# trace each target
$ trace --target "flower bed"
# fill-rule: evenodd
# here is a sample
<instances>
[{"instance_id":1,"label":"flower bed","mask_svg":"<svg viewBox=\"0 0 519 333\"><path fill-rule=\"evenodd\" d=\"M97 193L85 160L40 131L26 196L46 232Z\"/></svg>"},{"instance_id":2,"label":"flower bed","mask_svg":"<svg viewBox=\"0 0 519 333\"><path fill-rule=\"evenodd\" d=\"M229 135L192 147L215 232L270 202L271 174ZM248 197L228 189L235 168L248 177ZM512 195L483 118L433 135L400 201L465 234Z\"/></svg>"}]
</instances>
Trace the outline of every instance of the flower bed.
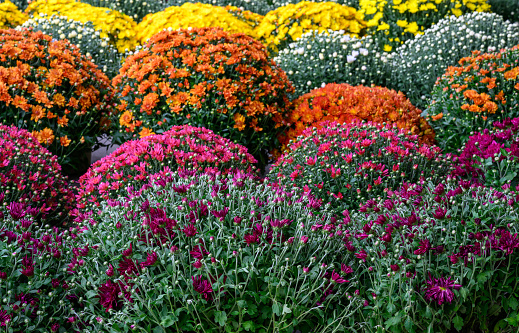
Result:
<instances>
[{"instance_id":1,"label":"flower bed","mask_svg":"<svg viewBox=\"0 0 519 333\"><path fill-rule=\"evenodd\" d=\"M79 49L65 40L54 41L51 36L25 29L18 30L0 30L0 63L2 74L0 78L0 86L3 87L0 100L0 121L30 130L42 145L58 156L58 160L68 174L76 172L83 167L85 153L90 152L92 147L97 141L97 135L108 128L110 124L106 116L111 107L112 97L109 81L105 74L90 60L80 53Z\"/></svg>"},{"instance_id":2,"label":"flower bed","mask_svg":"<svg viewBox=\"0 0 519 333\"><path fill-rule=\"evenodd\" d=\"M173 31L165 30L153 36L142 50L127 58L118 76L112 81L121 102L119 112L112 114L112 120L118 131L114 133L114 140L124 141L139 136L143 137L152 133L161 133L174 125L188 124L207 128L219 133L224 133L225 137L246 146L253 155L265 166L267 158L266 150L276 142L276 136L281 130L282 122L288 103L287 93L291 93L293 89L284 73L268 56L263 46L253 38L240 34L230 34L219 28L198 28Z\"/></svg>"},{"instance_id":3,"label":"flower bed","mask_svg":"<svg viewBox=\"0 0 519 333\"><path fill-rule=\"evenodd\" d=\"M69 210L72 208L73 196L66 179L61 174L61 168L57 161L57 158L41 145L28 131L11 126L0 125L0 221L9 214L17 220L26 216L36 218L36 222L43 224L48 223L61 225L66 224Z\"/></svg>"},{"instance_id":4,"label":"flower bed","mask_svg":"<svg viewBox=\"0 0 519 333\"><path fill-rule=\"evenodd\" d=\"M460 59L457 66L450 66L446 72L437 82L432 93L430 105L426 111L431 120L431 124L437 133L440 146L449 152L456 151L467 141L470 134L474 131L492 127L493 122L519 116L519 46L508 49L504 49L497 53L482 53L475 50L471 56Z\"/></svg>"}]
</instances>

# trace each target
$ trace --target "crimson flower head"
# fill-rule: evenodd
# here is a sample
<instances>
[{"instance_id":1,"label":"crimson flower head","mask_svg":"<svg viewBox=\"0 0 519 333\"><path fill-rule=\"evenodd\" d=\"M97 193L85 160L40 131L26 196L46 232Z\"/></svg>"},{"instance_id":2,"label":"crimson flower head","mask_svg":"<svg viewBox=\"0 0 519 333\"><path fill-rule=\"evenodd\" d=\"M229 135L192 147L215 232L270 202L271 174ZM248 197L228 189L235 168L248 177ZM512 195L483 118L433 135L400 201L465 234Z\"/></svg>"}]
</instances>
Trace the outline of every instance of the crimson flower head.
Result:
<instances>
[{"instance_id":1,"label":"crimson flower head","mask_svg":"<svg viewBox=\"0 0 519 333\"><path fill-rule=\"evenodd\" d=\"M12 202L8 205L8 209L11 216L15 221L17 221L24 217L26 215L25 204L21 203Z\"/></svg>"},{"instance_id":2,"label":"crimson flower head","mask_svg":"<svg viewBox=\"0 0 519 333\"><path fill-rule=\"evenodd\" d=\"M132 256L132 244L130 244L129 248L123 251L122 254L124 257L128 257Z\"/></svg>"},{"instance_id":3,"label":"crimson flower head","mask_svg":"<svg viewBox=\"0 0 519 333\"><path fill-rule=\"evenodd\" d=\"M212 286L209 280L202 280L202 276L198 275L200 276L193 277L195 276L192 276L192 281L194 290L201 294L203 298L207 301L212 301L212 292L213 294Z\"/></svg>"},{"instance_id":4,"label":"crimson flower head","mask_svg":"<svg viewBox=\"0 0 519 333\"><path fill-rule=\"evenodd\" d=\"M331 275L331 280L335 282L340 284L349 282L350 281L344 279L339 275L341 274L336 273L335 270L334 270Z\"/></svg>"},{"instance_id":5,"label":"crimson flower head","mask_svg":"<svg viewBox=\"0 0 519 333\"><path fill-rule=\"evenodd\" d=\"M458 290L462 287L460 284L456 284L450 277L444 278L446 277L434 278L429 275L429 280L426 281L427 287L425 291L425 297L427 301L432 302L436 301L438 305L442 305L444 303L452 303L454 296L453 289Z\"/></svg>"},{"instance_id":6,"label":"crimson flower head","mask_svg":"<svg viewBox=\"0 0 519 333\"><path fill-rule=\"evenodd\" d=\"M191 224L187 226L182 230L184 232L187 237L194 237L198 232L197 233L197 228L192 224Z\"/></svg>"},{"instance_id":7,"label":"crimson flower head","mask_svg":"<svg viewBox=\"0 0 519 333\"><path fill-rule=\"evenodd\" d=\"M101 305L105 308L107 313L111 309L118 310L122 308L123 304L122 300L118 297L121 292L120 284L113 283L110 279L104 284L99 287L99 294L96 296L100 299L99 301Z\"/></svg>"},{"instance_id":8,"label":"crimson flower head","mask_svg":"<svg viewBox=\"0 0 519 333\"><path fill-rule=\"evenodd\" d=\"M430 242L429 240L425 239L426 240L421 240L418 249L414 251L415 256L416 255L420 255L423 254L427 252L431 249Z\"/></svg>"}]
</instances>

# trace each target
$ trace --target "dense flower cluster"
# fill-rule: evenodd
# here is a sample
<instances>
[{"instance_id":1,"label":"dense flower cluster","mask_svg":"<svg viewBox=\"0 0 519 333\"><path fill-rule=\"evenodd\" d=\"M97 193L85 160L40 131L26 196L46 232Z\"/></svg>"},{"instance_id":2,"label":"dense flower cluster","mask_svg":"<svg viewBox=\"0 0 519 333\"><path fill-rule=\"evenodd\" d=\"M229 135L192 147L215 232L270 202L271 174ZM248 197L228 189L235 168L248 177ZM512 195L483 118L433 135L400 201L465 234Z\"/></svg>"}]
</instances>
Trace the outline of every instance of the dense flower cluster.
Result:
<instances>
[{"instance_id":1,"label":"dense flower cluster","mask_svg":"<svg viewBox=\"0 0 519 333\"><path fill-rule=\"evenodd\" d=\"M349 6L347 7L359 8L359 0L330 0L326 2L330 2L335 3L342 5ZM296 4L301 1L297 0L272 0L272 3L273 9L289 5L290 4ZM313 1L316 2L318 1Z\"/></svg>"},{"instance_id":2,"label":"dense flower cluster","mask_svg":"<svg viewBox=\"0 0 519 333\"><path fill-rule=\"evenodd\" d=\"M290 151L278 159L268 174L269 179L282 185L295 186L313 194L325 203L330 203L338 213L347 208L357 208L359 202L368 198L378 196L390 189L397 189L404 181L413 182L423 178L437 183L451 168L442 157L438 147L417 144L417 136L408 135L405 129L398 130L396 124L383 126L379 124L354 122L349 124L340 124L333 122L321 122L318 128L306 128L297 141L289 146Z\"/></svg>"},{"instance_id":3,"label":"dense flower cluster","mask_svg":"<svg viewBox=\"0 0 519 333\"><path fill-rule=\"evenodd\" d=\"M78 2L74 0L36 0L27 7L26 12L34 15L45 14L49 16L56 14L61 16L65 16L70 19L85 23L91 21L96 30L101 30L100 38L108 37L112 45L116 46L120 53L126 50L133 50L137 44L135 37L135 32L136 24L131 17L109 8L95 7L86 3Z\"/></svg>"},{"instance_id":4,"label":"dense flower cluster","mask_svg":"<svg viewBox=\"0 0 519 333\"><path fill-rule=\"evenodd\" d=\"M25 22L29 18L25 14L20 11L15 4L8 0L6 0L2 3L0 3L0 29L6 29L13 28Z\"/></svg>"},{"instance_id":5,"label":"dense flower cluster","mask_svg":"<svg viewBox=\"0 0 519 333\"><path fill-rule=\"evenodd\" d=\"M0 121L30 130L42 145L58 156L58 160L68 173L79 167L78 158L91 149L97 139L98 133L109 126L109 120L102 115L110 109L111 96L109 79L91 61L81 54L78 48L65 40L56 41L41 32L34 32L26 29L18 30L11 29L0 31Z\"/></svg>"},{"instance_id":6,"label":"dense flower cluster","mask_svg":"<svg viewBox=\"0 0 519 333\"><path fill-rule=\"evenodd\" d=\"M53 38L62 40L67 39L69 42L78 46L84 55L92 57L92 61L111 79L117 74L121 64L121 56L118 51L114 46L110 45L108 37L101 37L99 29L96 31L92 23L88 22L84 23L66 18L68 17L53 15L48 17L43 13L40 17L36 17L25 22L20 28L31 28L35 31L41 31L45 34L52 36Z\"/></svg>"},{"instance_id":7,"label":"dense flower cluster","mask_svg":"<svg viewBox=\"0 0 519 333\"><path fill-rule=\"evenodd\" d=\"M55 228L39 226L31 215L31 210L18 203L10 203L7 207L8 212L0 220L0 254L0 280L2 284L0 291L0 297L3 305L0 311L0 328L6 332L77 332L86 326L78 317L78 313L84 309L83 297L76 294L76 287L66 270L70 261L67 253L73 249L73 240L77 235Z\"/></svg>"},{"instance_id":8,"label":"dense flower cluster","mask_svg":"<svg viewBox=\"0 0 519 333\"><path fill-rule=\"evenodd\" d=\"M198 3L194 4L190 3L186 3L179 7L173 6L167 8L163 11L148 15L139 23L136 29L136 37L139 42L144 43L154 35L162 30L170 28L174 30L182 28L189 28L218 27L230 33L243 33L254 38L254 32L252 26L229 12L223 7L221 7Z\"/></svg>"},{"instance_id":9,"label":"dense flower cluster","mask_svg":"<svg viewBox=\"0 0 519 333\"><path fill-rule=\"evenodd\" d=\"M291 140L295 142L297 137L301 135L307 127L313 127L324 121L336 121L340 123L349 123L363 120L378 123L396 124L399 129L407 129L411 134L418 135L421 143L434 144L435 133L425 119L421 117L421 111L412 105L408 99L401 93L381 87L352 86L347 84L329 84L322 88L311 91L294 101L293 108L288 116L288 122L292 126L278 138L284 147Z\"/></svg>"},{"instance_id":10,"label":"dense flower cluster","mask_svg":"<svg viewBox=\"0 0 519 333\"><path fill-rule=\"evenodd\" d=\"M364 309L364 320L377 324L385 323L388 331L410 331L423 332L432 329L436 332L447 332L454 327L458 332L464 327L479 327L483 330L493 327L502 318L515 317L514 310L497 298L504 289L516 300L519 291L514 279L518 271L519 240L518 209L519 191L508 188L495 190L476 186L467 181L455 182L451 180L438 185L422 182L411 185L407 184L397 191L389 191L385 198L371 199L362 205L359 212L344 212L349 223L344 245L353 258L352 269L359 278L360 296L368 300ZM489 312L484 308L472 305L484 302L497 310ZM401 320L386 321L388 314ZM431 323L430 316L436 319Z\"/></svg>"},{"instance_id":11,"label":"dense flower cluster","mask_svg":"<svg viewBox=\"0 0 519 333\"><path fill-rule=\"evenodd\" d=\"M493 126L496 130L490 131L486 129L482 132L477 133L470 137L464 146L460 155L453 161L455 168L452 175L480 183L490 187L499 188L503 186L510 186L514 187L518 185L519 179L519 118L507 119L502 122L494 122Z\"/></svg>"},{"instance_id":12,"label":"dense flower cluster","mask_svg":"<svg viewBox=\"0 0 519 333\"><path fill-rule=\"evenodd\" d=\"M431 118L431 124L437 133L439 145L445 150L451 152L460 148L467 140L470 134L474 131L492 127L493 121L501 121L507 118L519 117L519 46L508 49L504 49L497 53L482 53L478 51L474 51L471 56L460 59L459 65L449 67L444 75L436 82L426 114Z\"/></svg>"},{"instance_id":13,"label":"dense flower cluster","mask_svg":"<svg viewBox=\"0 0 519 333\"><path fill-rule=\"evenodd\" d=\"M162 10L167 6L171 6L170 1L156 0L87 0L81 0L81 2L89 4L96 7L104 7L112 9L125 14L132 18L138 22L142 20L146 15L158 12Z\"/></svg>"},{"instance_id":14,"label":"dense flower cluster","mask_svg":"<svg viewBox=\"0 0 519 333\"><path fill-rule=\"evenodd\" d=\"M245 11L249 11L258 15L264 15L270 11L276 8L271 4L269 0L167 0L167 6L180 6L186 3L200 3L223 7L230 6L240 8Z\"/></svg>"},{"instance_id":15,"label":"dense flower cluster","mask_svg":"<svg viewBox=\"0 0 519 333\"><path fill-rule=\"evenodd\" d=\"M452 15L459 16L469 12L486 12L490 10L490 5L486 2L489 0L359 0L360 10L365 16L370 32L375 35L376 42L388 53L407 40L412 39L418 34L423 34L425 30L429 28L445 17Z\"/></svg>"},{"instance_id":16,"label":"dense flower cluster","mask_svg":"<svg viewBox=\"0 0 519 333\"><path fill-rule=\"evenodd\" d=\"M366 26L362 15L356 9L331 2L318 2L302 1L296 4L290 4L276 9L266 14L263 20L255 30L256 36L272 51L276 52L298 38L303 34L311 30L326 31L330 29L335 31L339 30L343 30L348 34L352 36L358 36L362 34L363 30Z\"/></svg>"},{"instance_id":17,"label":"dense flower cluster","mask_svg":"<svg viewBox=\"0 0 519 333\"><path fill-rule=\"evenodd\" d=\"M425 100L429 97L437 78L441 76L449 66L455 65L463 57L470 56L471 52L477 50L484 52L490 52L519 44L519 25L506 22L499 15L476 12L457 17L453 16L442 20L432 27L426 30L423 35L417 35L415 39L407 41L394 53L388 71L391 75L388 81L389 87L404 92L409 99L419 108L424 108Z\"/></svg>"},{"instance_id":18,"label":"dense flower cluster","mask_svg":"<svg viewBox=\"0 0 519 333\"><path fill-rule=\"evenodd\" d=\"M86 315L100 331L109 331L116 325L123 331L144 329L154 323L154 317L167 313L167 325L174 331L214 331L224 326L230 331L244 327L255 331L276 332L283 328L319 332L342 328L349 332L363 325L356 321L346 322L340 320L362 305L355 293L355 277L349 270L345 260L342 239L344 226L339 218L332 216L310 195L300 195L297 190L280 188L259 183L240 172L225 176L213 173L196 174L179 172L154 183L139 196L110 200L99 214L81 224L76 246L79 250L72 260L73 264L84 259L84 265L74 265L74 273L84 294L91 295L85 301L86 307L93 310ZM80 251L92 244L97 244L99 248L84 255ZM142 298L157 300L155 306L147 306ZM146 311L147 316L134 316L142 311Z\"/></svg>"},{"instance_id":19,"label":"dense flower cluster","mask_svg":"<svg viewBox=\"0 0 519 333\"><path fill-rule=\"evenodd\" d=\"M114 78L113 84L120 96L121 102L120 111L114 115L114 121L120 130L114 134L114 138L130 139L138 134L142 137L151 133L160 133L173 125L188 124L207 128L219 133L225 133L226 137L249 148L249 152L265 163L265 151L275 144L289 100L286 94L294 91L284 72L267 56L264 46L253 38L240 34L229 34L219 28L197 28L172 31L163 31L153 36L145 48L133 55L127 58L118 76Z\"/></svg>"},{"instance_id":20,"label":"dense flower cluster","mask_svg":"<svg viewBox=\"0 0 519 333\"><path fill-rule=\"evenodd\" d=\"M387 60L384 54L379 51L371 36L359 38L344 35L344 31L335 31L331 30L319 32L314 30L303 35L278 53L274 60L288 75L295 88L295 96L299 96L329 83L347 83L353 85L385 85L385 64Z\"/></svg>"},{"instance_id":21,"label":"dense flower cluster","mask_svg":"<svg viewBox=\"0 0 519 333\"><path fill-rule=\"evenodd\" d=\"M35 138L28 131L0 124L0 220L4 220L10 205L18 207L19 214L32 216L43 223L63 224L72 205L73 196L65 177L61 175L61 168L57 162L56 156L52 155L47 149L43 148Z\"/></svg>"},{"instance_id":22,"label":"dense flower cluster","mask_svg":"<svg viewBox=\"0 0 519 333\"><path fill-rule=\"evenodd\" d=\"M251 155L247 153L247 149L217 135L207 129L188 126L175 126L163 134L148 136L142 139L126 142L111 154L94 163L87 172L80 178L77 199L77 210L72 213L76 216L81 213L90 212L101 206L101 202L110 199L115 199L120 195L139 190L151 175L171 169L175 171L179 168L195 169L216 168L222 172L229 172L225 170L240 170L251 173L255 168L252 164L257 162Z\"/></svg>"},{"instance_id":23,"label":"dense flower cluster","mask_svg":"<svg viewBox=\"0 0 519 333\"><path fill-rule=\"evenodd\" d=\"M239 7L229 5L225 5L227 6L224 6L225 10L233 15L239 19L245 22L254 28L260 24L264 17L264 16L248 10L245 10Z\"/></svg>"}]
</instances>

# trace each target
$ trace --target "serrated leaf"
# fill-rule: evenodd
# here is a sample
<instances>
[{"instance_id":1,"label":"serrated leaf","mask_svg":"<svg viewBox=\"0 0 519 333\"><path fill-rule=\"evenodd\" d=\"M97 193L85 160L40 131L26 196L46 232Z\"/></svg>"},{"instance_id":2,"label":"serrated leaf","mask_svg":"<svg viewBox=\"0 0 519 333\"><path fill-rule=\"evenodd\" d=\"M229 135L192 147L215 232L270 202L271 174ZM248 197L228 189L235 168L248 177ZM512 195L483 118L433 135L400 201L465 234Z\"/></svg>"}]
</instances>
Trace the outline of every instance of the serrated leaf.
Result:
<instances>
[{"instance_id":1,"label":"serrated leaf","mask_svg":"<svg viewBox=\"0 0 519 333\"><path fill-rule=\"evenodd\" d=\"M281 308L279 304L280 303L275 302L272 306L272 311L275 315L280 316L281 314Z\"/></svg>"},{"instance_id":2,"label":"serrated leaf","mask_svg":"<svg viewBox=\"0 0 519 333\"><path fill-rule=\"evenodd\" d=\"M248 321L244 322L242 327L247 331L255 331L255 329L254 322L252 321Z\"/></svg>"},{"instance_id":3,"label":"serrated leaf","mask_svg":"<svg viewBox=\"0 0 519 333\"><path fill-rule=\"evenodd\" d=\"M397 313L396 315L390 318L385 322L386 328L387 329L400 323L402 318L401 317L400 313Z\"/></svg>"},{"instance_id":4,"label":"serrated leaf","mask_svg":"<svg viewBox=\"0 0 519 333\"><path fill-rule=\"evenodd\" d=\"M224 326L227 320L227 316L225 311L216 311L215 314L215 320L220 326Z\"/></svg>"},{"instance_id":5,"label":"serrated leaf","mask_svg":"<svg viewBox=\"0 0 519 333\"><path fill-rule=\"evenodd\" d=\"M477 278L478 283L484 283L491 277L492 273L492 271L485 271L487 272L483 272L477 275L476 280Z\"/></svg>"},{"instance_id":6,"label":"serrated leaf","mask_svg":"<svg viewBox=\"0 0 519 333\"><path fill-rule=\"evenodd\" d=\"M453 320L454 328L459 332L463 327L463 319L459 316L457 315Z\"/></svg>"}]
</instances>

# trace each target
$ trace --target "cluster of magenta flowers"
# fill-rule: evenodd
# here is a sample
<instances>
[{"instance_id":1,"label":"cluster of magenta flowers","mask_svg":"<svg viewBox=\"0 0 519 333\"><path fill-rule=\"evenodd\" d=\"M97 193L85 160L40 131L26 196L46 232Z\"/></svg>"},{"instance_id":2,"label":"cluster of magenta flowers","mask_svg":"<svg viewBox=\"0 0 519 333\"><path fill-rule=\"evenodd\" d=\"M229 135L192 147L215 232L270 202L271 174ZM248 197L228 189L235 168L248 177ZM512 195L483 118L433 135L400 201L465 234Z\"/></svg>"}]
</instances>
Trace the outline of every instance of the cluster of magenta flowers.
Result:
<instances>
[{"instance_id":1,"label":"cluster of magenta flowers","mask_svg":"<svg viewBox=\"0 0 519 333\"><path fill-rule=\"evenodd\" d=\"M24 203L12 202L7 205L6 212L0 220L0 273L0 297L3 306L0 312L0 327L7 332L48 332L77 331L85 327L76 314L84 305L82 298L75 293L76 288L66 271L70 250L73 246L74 233L54 227L40 225L35 218L38 214L38 209L32 208Z\"/></svg>"},{"instance_id":2,"label":"cluster of magenta flowers","mask_svg":"<svg viewBox=\"0 0 519 333\"><path fill-rule=\"evenodd\" d=\"M67 213L72 208L73 196L66 179L61 173L61 168L56 158L35 139L28 131L11 126L0 125L0 220L6 213L6 207L13 202L22 204L37 220L46 223L60 224L66 221Z\"/></svg>"},{"instance_id":3,"label":"cluster of magenta flowers","mask_svg":"<svg viewBox=\"0 0 519 333\"><path fill-rule=\"evenodd\" d=\"M459 177L463 179L467 179L498 188L507 184L514 186L518 185L519 161L519 118L507 119L501 122L493 122L494 130L490 131L486 129L471 136L459 155L453 161L454 168L452 175Z\"/></svg>"},{"instance_id":4,"label":"cluster of magenta flowers","mask_svg":"<svg viewBox=\"0 0 519 333\"><path fill-rule=\"evenodd\" d=\"M406 321L392 323L396 328L411 327L418 331L425 331L432 316L438 321L459 316L461 323L471 323L476 317L482 326L489 325L499 317L499 311L489 314L479 307L471 313L460 312L460 308L488 300L499 307L501 303L494 298L499 295L501 288L514 288L510 278L519 268L516 263L519 250L517 202L519 198L519 191L506 186L498 190L484 187L469 181L457 181L449 176L446 182L437 185L424 181L414 184L406 184L397 191L388 191L385 198L371 199L364 203L355 213L344 212L349 224L348 234L343 239L345 249L355 257L353 266L361 286L361 296L372 295L368 308L373 312L369 315L374 322L382 323L385 314L399 312L395 315L411 314ZM441 305L456 305L446 307Z\"/></svg>"},{"instance_id":5,"label":"cluster of magenta flowers","mask_svg":"<svg viewBox=\"0 0 519 333\"><path fill-rule=\"evenodd\" d=\"M77 208L71 213L76 217L81 214L92 212L100 207L102 200L115 199L122 193L126 194L130 191L138 191L141 186L145 184L149 176L169 168L175 170L179 168L186 169L195 169L216 168L222 171L233 169L251 172L256 168L252 165L257 161L248 153L246 148L220 136L208 129L189 126L175 126L163 134L149 136L136 140L126 142L114 152L93 164L87 172L80 178L77 199Z\"/></svg>"},{"instance_id":6,"label":"cluster of magenta flowers","mask_svg":"<svg viewBox=\"0 0 519 333\"><path fill-rule=\"evenodd\" d=\"M325 322L316 325L318 330L341 325L360 326L355 323L340 323L341 319L355 308L363 306L354 274L342 250L343 220L336 216L310 194L294 188L286 188L258 180L254 174L238 171L223 173L219 171L199 172L192 170L171 171L169 176L154 179L137 194L117 199L108 199L99 215L89 217L78 225L77 249L71 259L71 272L76 278L89 277L79 285L83 294L89 295L87 308L94 307L94 312L85 310L85 316L81 319L105 329L113 327L138 329L157 324L153 318L163 316L162 307L167 307L170 327L176 330L210 330L226 325L254 325L258 330L275 331L285 326L306 331L311 328L304 322L320 323L319 316L325 308ZM159 300L153 304L144 303L142 298ZM148 315L139 317L133 314L141 309ZM294 321L292 313L296 313L302 321ZM99 245L95 251L89 249L89 244ZM268 319L262 318L263 313L269 313ZM335 310L341 316L331 316ZM292 295L289 299L281 295Z\"/></svg>"},{"instance_id":7,"label":"cluster of magenta flowers","mask_svg":"<svg viewBox=\"0 0 519 333\"><path fill-rule=\"evenodd\" d=\"M397 129L396 126L357 122L349 124L340 124L333 122L325 122L318 128L307 128L298 140L289 146L289 152L278 159L268 175L270 179L284 185L298 187L314 195L325 203L329 203L340 212L346 208L357 208L360 201L379 196L389 189L397 189L404 181L415 182L423 178L437 183L451 169L448 162L441 154L441 150L437 147L419 144L417 136L408 135L405 129Z\"/></svg>"}]
</instances>

